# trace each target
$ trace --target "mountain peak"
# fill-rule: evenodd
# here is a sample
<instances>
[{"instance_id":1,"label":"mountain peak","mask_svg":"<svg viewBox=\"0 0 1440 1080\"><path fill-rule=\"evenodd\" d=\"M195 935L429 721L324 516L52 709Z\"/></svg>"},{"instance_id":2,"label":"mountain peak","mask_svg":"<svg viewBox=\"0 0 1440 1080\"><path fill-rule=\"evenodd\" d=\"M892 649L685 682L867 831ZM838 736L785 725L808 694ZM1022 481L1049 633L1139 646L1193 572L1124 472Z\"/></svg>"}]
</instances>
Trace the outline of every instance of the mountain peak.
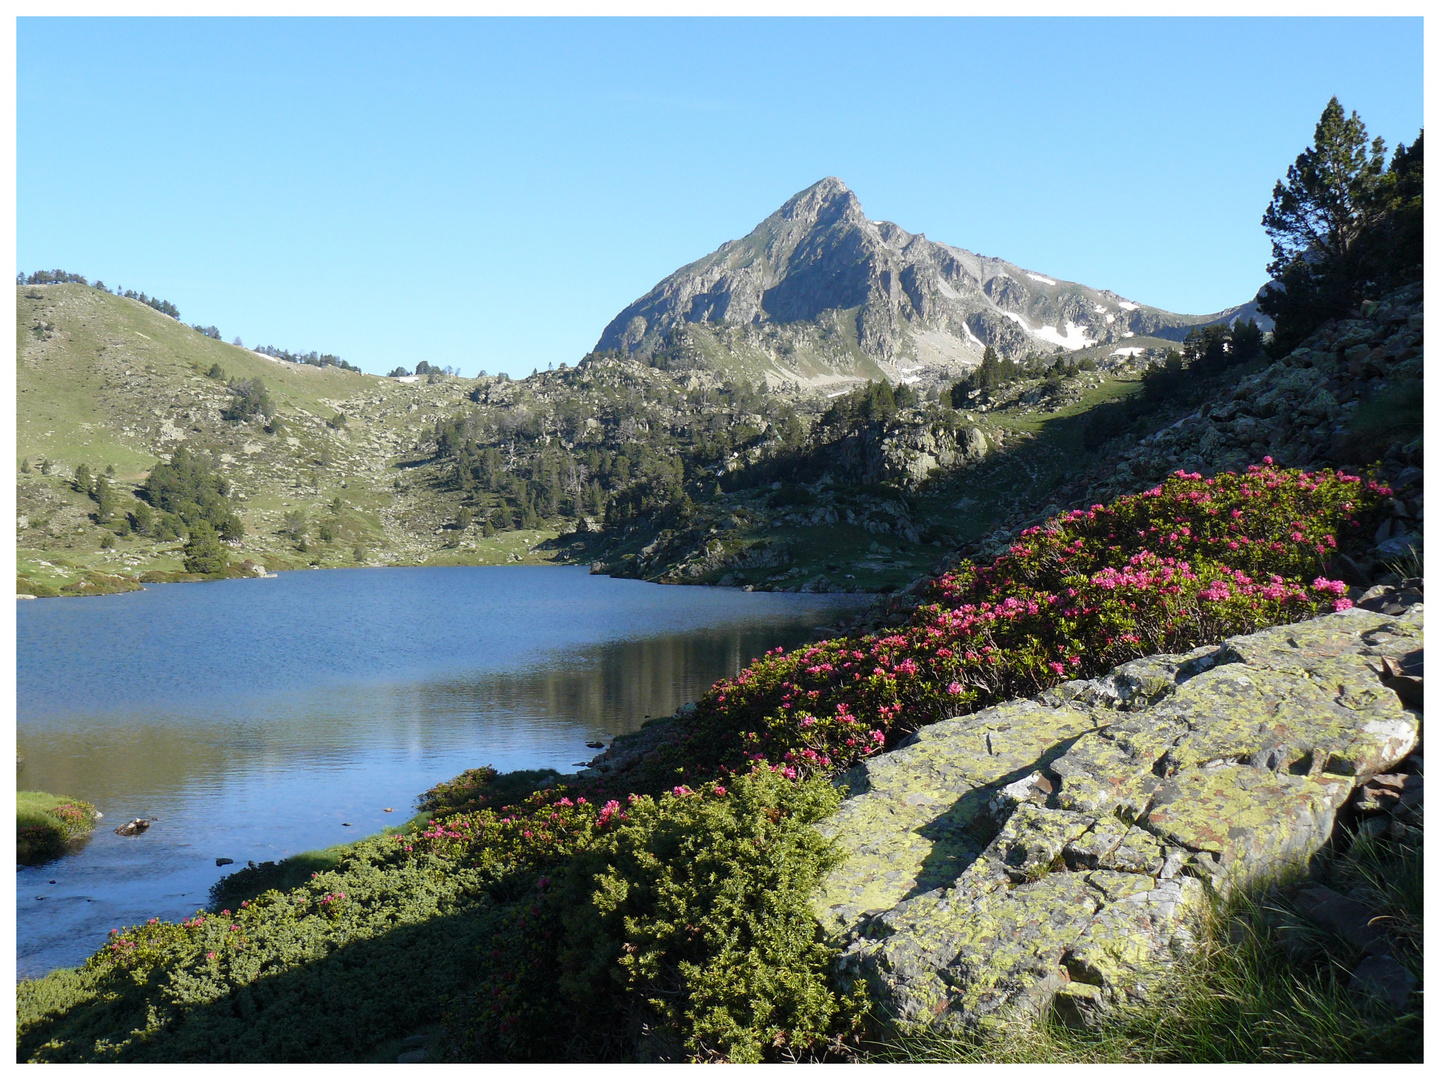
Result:
<instances>
[{"instance_id":1,"label":"mountain peak","mask_svg":"<svg viewBox=\"0 0 1440 1080\"><path fill-rule=\"evenodd\" d=\"M1057 350L1136 348L1134 339L1180 340L1188 328L1208 320L1164 312L928 239L888 221L869 222L855 195L839 177L827 176L791 197L747 235L672 273L613 319L595 347L665 364L717 363L779 381L825 388L871 378L912 381L922 376L939 383L977 365L987 345L1006 356L1051 355Z\"/></svg>"},{"instance_id":2,"label":"mountain peak","mask_svg":"<svg viewBox=\"0 0 1440 1080\"><path fill-rule=\"evenodd\" d=\"M829 176L794 195L781 206L776 216L786 220L814 221L832 219L842 216L853 216L863 219L859 201L845 183L837 177Z\"/></svg>"}]
</instances>

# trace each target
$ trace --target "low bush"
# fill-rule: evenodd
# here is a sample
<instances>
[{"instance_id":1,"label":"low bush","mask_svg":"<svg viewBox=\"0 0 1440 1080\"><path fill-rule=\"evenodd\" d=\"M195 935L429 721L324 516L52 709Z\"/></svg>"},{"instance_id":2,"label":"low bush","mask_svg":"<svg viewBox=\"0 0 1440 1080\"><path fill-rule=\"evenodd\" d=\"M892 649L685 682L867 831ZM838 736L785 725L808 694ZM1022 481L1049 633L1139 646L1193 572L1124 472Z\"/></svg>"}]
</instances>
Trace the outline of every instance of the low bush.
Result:
<instances>
[{"instance_id":1,"label":"low bush","mask_svg":"<svg viewBox=\"0 0 1440 1080\"><path fill-rule=\"evenodd\" d=\"M93 829L97 816L95 807L86 802L42 792L20 791L17 795L17 861L22 864L38 863L63 855L72 841L87 834Z\"/></svg>"}]
</instances>

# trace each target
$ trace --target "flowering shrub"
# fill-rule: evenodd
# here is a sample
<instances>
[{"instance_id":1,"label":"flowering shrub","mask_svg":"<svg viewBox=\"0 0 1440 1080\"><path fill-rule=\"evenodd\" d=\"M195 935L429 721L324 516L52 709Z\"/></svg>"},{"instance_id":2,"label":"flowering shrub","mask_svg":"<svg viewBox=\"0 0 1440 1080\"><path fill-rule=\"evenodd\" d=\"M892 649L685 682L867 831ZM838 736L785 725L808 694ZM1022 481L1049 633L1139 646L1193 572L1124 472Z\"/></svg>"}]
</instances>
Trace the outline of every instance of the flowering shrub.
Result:
<instances>
[{"instance_id":1,"label":"flowering shrub","mask_svg":"<svg viewBox=\"0 0 1440 1080\"><path fill-rule=\"evenodd\" d=\"M903 627L820 642L791 653L776 649L712 689L669 741L627 771L566 787L550 772L499 775L489 767L470 770L421 797L433 818L417 831L361 842L331 870L288 892L269 891L237 912L119 930L82 973L83 990L55 977L20 985L22 1056L184 1056L188 1030L209 1040L192 1058L248 1057L262 1044L294 1060L398 1037L445 1014L455 1057L519 1059L627 1057L643 1042L649 1055L738 1060L816 1055L856 1030L864 1001L843 997L826 981L833 949L822 941L806 905L835 853L808 825L833 808L836 795L825 779L924 724L1075 678L1101 674L1119 662L1348 607L1343 586L1323 574L1329 555L1366 530L1385 488L1342 473L1279 470L1269 462L1240 475L1177 474L1143 494L1065 514L1021 535L1007 553L984 567L968 563L931 582ZM215 1003L200 1026L184 1027L183 1018ZM249 994L275 1003L250 1015ZM342 1017L324 1003L349 1001ZM89 1011L55 1002L96 1002Z\"/></svg>"},{"instance_id":2,"label":"flowering shrub","mask_svg":"<svg viewBox=\"0 0 1440 1080\"><path fill-rule=\"evenodd\" d=\"M932 582L906 626L895 631L819 642L791 654L777 648L730 680L717 683L700 703L686 748L699 773L761 760L779 764L792 776L836 772L925 724L1045 688L1065 679L1098 676L1117 664L1146 654L1189 650L1198 644L1350 606L1343 583L1323 577L1323 567L1343 539L1362 529L1387 488L1347 474L1276 469L1268 462L1247 472L1206 478L1183 471L1143 494L1067 513L1024 532L1007 553L984 567L968 563Z\"/></svg>"},{"instance_id":3,"label":"flowering shrub","mask_svg":"<svg viewBox=\"0 0 1440 1080\"><path fill-rule=\"evenodd\" d=\"M22 793L17 822L17 862L24 864L39 862L62 855L71 841L89 832L93 827L97 817L95 808L91 804L78 800L68 800L46 805L54 797L36 793Z\"/></svg>"}]
</instances>

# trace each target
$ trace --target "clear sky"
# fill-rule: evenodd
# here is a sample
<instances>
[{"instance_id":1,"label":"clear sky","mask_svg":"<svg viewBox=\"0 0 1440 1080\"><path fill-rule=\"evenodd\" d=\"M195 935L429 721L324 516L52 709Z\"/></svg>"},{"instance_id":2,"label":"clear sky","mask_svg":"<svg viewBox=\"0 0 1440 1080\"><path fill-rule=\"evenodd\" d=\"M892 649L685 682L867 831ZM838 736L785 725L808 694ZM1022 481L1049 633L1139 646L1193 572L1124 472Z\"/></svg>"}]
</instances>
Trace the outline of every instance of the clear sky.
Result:
<instances>
[{"instance_id":1,"label":"clear sky","mask_svg":"<svg viewBox=\"0 0 1440 1080\"><path fill-rule=\"evenodd\" d=\"M1158 19L522 20L124 20L20 18L17 31L17 269L62 268L173 301L187 322L217 325L227 340L333 352L375 373L420 362L519 375L582 357L614 315L671 271L746 233L791 195L829 174L843 178L873 219L1177 312L1204 313L1248 300L1264 281L1270 247L1259 222L1275 182L1306 144L1331 94L1392 147L1413 140L1424 120L1421 19Z\"/></svg>"}]
</instances>

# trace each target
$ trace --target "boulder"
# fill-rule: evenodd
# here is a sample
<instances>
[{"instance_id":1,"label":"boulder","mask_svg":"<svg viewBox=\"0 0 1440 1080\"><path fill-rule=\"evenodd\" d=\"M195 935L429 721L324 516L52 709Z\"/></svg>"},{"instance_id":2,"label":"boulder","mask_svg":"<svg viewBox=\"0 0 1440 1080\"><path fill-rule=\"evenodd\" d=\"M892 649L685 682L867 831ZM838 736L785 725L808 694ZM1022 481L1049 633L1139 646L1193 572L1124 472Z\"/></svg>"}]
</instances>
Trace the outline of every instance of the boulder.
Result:
<instances>
[{"instance_id":1,"label":"boulder","mask_svg":"<svg viewBox=\"0 0 1440 1080\"><path fill-rule=\"evenodd\" d=\"M1358 787L1386 776L1417 745L1420 719L1383 677L1389 660L1404 667L1423 647L1423 603L1395 615L1354 608L1292 626L1277 627L1183 655L1150 657L1120 666L1104 678L1064 683L1034 701L1019 700L922 728L897 750L864 762L839 778L849 795L821 827L849 856L824 880L811 905L840 952L841 981L863 979L896 1029L982 1030L1007 1017L1053 1008L1067 1021L1083 1022L1120 1001L1145 997L1194 940L1190 916L1208 889L1222 894L1304 863L1327 842L1338 813ZM1350 917L1332 902L1324 907L1337 918Z\"/></svg>"}]
</instances>

